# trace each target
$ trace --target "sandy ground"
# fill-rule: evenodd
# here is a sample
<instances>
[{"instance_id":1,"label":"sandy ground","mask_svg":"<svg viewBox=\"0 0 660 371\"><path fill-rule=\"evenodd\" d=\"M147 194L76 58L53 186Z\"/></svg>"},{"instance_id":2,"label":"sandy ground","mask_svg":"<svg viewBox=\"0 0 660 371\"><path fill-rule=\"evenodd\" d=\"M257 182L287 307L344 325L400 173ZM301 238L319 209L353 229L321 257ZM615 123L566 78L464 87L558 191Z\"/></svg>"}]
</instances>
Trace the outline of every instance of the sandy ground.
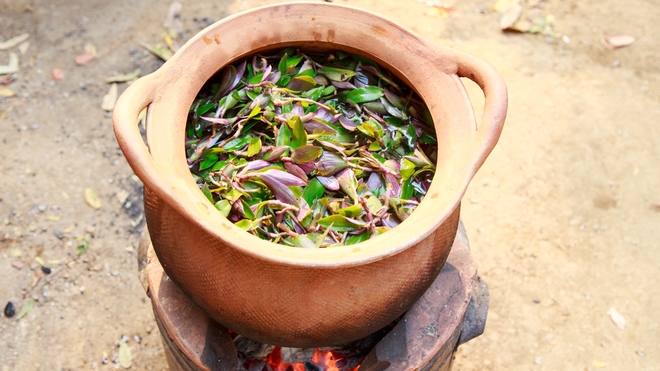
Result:
<instances>
[{"instance_id":1,"label":"sandy ground","mask_svg":"<svg viewBox=\"0 0 660 371\"><path fill-rule=\"evenodd\" d=\"M491 304L485 334L458 349L455 370L660 370L660 191L660 128L660 78L659 7L652 0L524 1L525 15L554 17L554 39L539 35L502 33L498 27L501 14L490 9L494 2L455 1L448 17L424 2L387 0L334 0L377 12L438 43L475 54L497 66L509 86L510 111L500 143L470 186L461 210L481 276L490 286ZM0 305L12 300L18 311L34 298L35 306L21 319L0 316L0 367L4 370L71 370L119 368L112 359L123 336L127 336L135 370L167 369L151 308L136 275L135 249L141 227L140 185L124 161L113 136L110 117L100 109L108 77L141 68L143 74L155 70L161 63L142 49L139 42L160 43L169 2L152 0L130 1L0 0L0 41L25 32L30 34L28 51L0 51L0 65L8 62L10 52L18 53L20 69L6 87L17 94L0 100ZM274 1L217 1L207 2L183 1L184 41L213 21L238 11ZM635 44L614 51L602 47L601 38L619 34L636 36ZM85 67L75 66L74 56L84 53L86 44L95 45L100 57ZM97 193L103 206L96 211L85 204L85 187ZM619 328L607 313L613 308L625 318L625 328ZM478 112L484 102L476 86L468 84ZM87 252L79 257L76 250L86 232L90 237ZM51 71L57 67L65 73L60 81L51 81ZM35 257L40 257L53 273L43 274Z\"/></svg>"}]
</instances>

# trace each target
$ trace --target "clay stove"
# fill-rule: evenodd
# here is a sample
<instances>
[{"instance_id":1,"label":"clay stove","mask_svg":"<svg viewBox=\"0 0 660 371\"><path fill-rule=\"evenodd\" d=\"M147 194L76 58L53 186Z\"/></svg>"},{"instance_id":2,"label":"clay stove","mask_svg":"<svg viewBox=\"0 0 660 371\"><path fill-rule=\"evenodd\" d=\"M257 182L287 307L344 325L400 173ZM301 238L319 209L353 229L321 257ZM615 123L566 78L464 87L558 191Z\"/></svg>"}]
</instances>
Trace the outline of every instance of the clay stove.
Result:
<instances>
[{"instance_id":1,"label":"clay stove","mask_svg":"<svg viewBox=\"0 0 660 371\"><path fill-rule=\"evenodd\" d=\"M169 366L171 371L224 370L249 371L349 371L358 369L362 371L447 371L451 369L454 353L459 345L481 334L484 328L488 307L488 290L486 284L477 276L476 267L470 255L468 242L464 228L461 223L449 257L435 281L422 297L399 319L385 328L367 337L346 345L316 349L301 349L274 347L252 341L232 332L210 318L186 296L165 274L154 252L147 231L142 234L139 250L139 275L147 294L151 299L157 323L162 337Z\"/></svg>"}]
</instances>

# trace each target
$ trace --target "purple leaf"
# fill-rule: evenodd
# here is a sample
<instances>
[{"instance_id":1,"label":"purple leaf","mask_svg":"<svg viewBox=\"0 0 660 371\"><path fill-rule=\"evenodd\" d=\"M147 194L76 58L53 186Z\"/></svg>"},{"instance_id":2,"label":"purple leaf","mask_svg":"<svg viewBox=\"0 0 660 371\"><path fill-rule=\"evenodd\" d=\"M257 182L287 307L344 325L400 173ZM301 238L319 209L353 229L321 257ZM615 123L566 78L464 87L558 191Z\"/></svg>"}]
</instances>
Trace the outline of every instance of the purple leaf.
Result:
<instances>
[{"instance_id":1,"label":"purple leaf","mask_svg":"<svg viewBox=\"0 0 660 371\"><path fill-rule=\"evenodd\" d=\"M249 162L243 169L243 172L253 171L254 170L258 170L271 166L271 163L267 161L263 160L257 160Z\"/></svg>"},{"instance_id":2,"label":"purple leaf","mask_svg":"<svg viewBox=\"0 0 660 371\"><path fill-rule=\"evenodd\" d=\"M297 164L306 174L309 174L315 170L316 168L315 162L309 162L305 163L301 163Z\"/></svg>"},{"instance_id":3,"label":"purple leaf","mask_svg":"<svg viewBox=\"0 0 660 371\"><path fill-rule=\"evenodd\" d=\"M338 155L328 151L324 151L320 158L316 163L316 169L320 175L325 176L333 175L342 170L348 167L348 163L344 159Z\"/></svg>"},{"instance_id":4,"label":"purple leaf","mask_svg":"<svg viewBox=\"0 0 660 371\"><path fill-rule=\"evenodd\" d=\"M291 148L288 146L273 146L271 147L266 149L262 157L264 161L277 161Z\"/></svg>"},{"instance_id":5,"label":"purple leaf","mask_svg":"<svg viewBox=\"0 0 660 371\"><path fill-rule=\"evenodd\" d=\"M400 221L395 217L391 215L386 216L388 217L382 219L382 225L390 228L394 228L400 224Z\"/></svg>"},{"instance_id":6,"label":"purple leaf","mask_svg":"<svg viewBox=\"0 0 660 371\"><path fill-rule=\"evenodd\" d=\"M293 107L291 111L291 114L296 116L300 116L300 117L304 116L304 109L301 103L296 103Z\"/></svg>"},{"instance_id":7,"label":"purple leaf","mask_svg":"<svg viewBox=\"0 0 660 371\"><path fill-rule=\"evenodd\" d=\"M346 116L343 115L339 117L339 121L341 125L345 128L350 131L354 131L359 125L359 124L353 121L346 117Z\"/></svg>"},{"instance_id":8,"label":"purple leaf","mask_svg":"<svg viewBox=\"0 0 660 371\"><path fill-rule=\"evenodd\" d=\"M308 183L294 175L284 171L275 169L270 169L260 173L254 174L264 180L264 178L270 178L275 180L287 186L303 186Z\"/></svg>"},{"instance_id":9,"label":"purple leaf","mask_svg":"<svg viewBox=\"0 0 660 371\"><path fill-rule=\"evenodd\" d=\"M330 126L322 122L318 122L316 118L311 121L304 124L305 130L310 134L332 135L337 134L336 130Z\"/></svg>"},{"instance_id":10,"label":"purple leaf","mask_svg":"<svg viewBox=\"0 0 660 371\"><path fill-rule=\"evenodd\" d=\"M293 163L289 162L284 162L284 165L287 171L291 174L299 178L305 182L309 181L305 173L300 167Z\"/></svg>"},{"instance_id":11,"label":"purple leaf","mask_svg":"<svg viewBox=\"0 0 660 371\"><path fill-rule=\"evenodd\" d=\"M316 118L329 122L334 118L333 114L328 111L325 108L321 107L316 111L315 115L315 119Z\"/></svg>"},{"instance_id":12,"label":"purple leaf","mask_svg":"<svg viewBox=\"0 0 660 371\"><path fill-rule=\"evenodd\" d=\"M338 88L343 89L356 89L356 86L351 83L347 81L343 82L335 81L331 81L331 84Z\"/></svg>"},{"instance_id":13,"label":"purple leaf","mask_svg":"<svg viewBox=\"0 0 660 371\"><path fill-rule=\"evenodd\" d=\"M396 198L400 197L401 191L401 187L396 178L396 177L390 174L385 174L385 179L386 183L387 193L390 198Z\"/></svg>"},{"instance_id":14,"label":"purple leaf","mask_svg":"<svg viewBox=\"0 0 660 371\"><path fill-rule=\"evenodd\" d=\"M278 200L285 203L296 206L298 205L298 201L292 191L284 184L278 180L274 177L260 173L260 178Z\"/></svg>"},{"instance_id":15,"label":"purple leaf","mask_svg":"<svg viewBox=\"0 0 660 371\"><path fill-rule=\"evenodd\" d=\"M382 186L382 182L381 178L377 173L373 172L372 172L369 177L367 181L366 186L370 191L374 191Z\"/></svg>"},{"instance_id":16,"label":"purple leaf","mask_svg":"<svg viewBox=\"0 0 660 371\"><path fill-rule=\"evenodd\" d=\"M269 74L267 78L264 80L272 82L276 82L280 79L281 75L282 74L278 71L274 71L276 72Z\"/></svg>"},{"instance_id":17,"label":"purple leaf","mask_svg":"<svg viewBox=\"0 0 660 371\"><path fill-rule=\"evenodd\" d=\"M339 190L340 186L338 180L333 176L327 177L321 176L317 176L316 178L326 189L334 191Z\"/></svg>"},{"instance_id":18,"label":"purple leaf","mask_svg":"<svg viewBox=\"0 0 660 371\"><path fill-rule=\"evenodd\" d=\"M397 160L389 159L383 163L383 166L390 170L394 173L396 177L400 177L400 164Z\"/></svg>"}]
</instances>

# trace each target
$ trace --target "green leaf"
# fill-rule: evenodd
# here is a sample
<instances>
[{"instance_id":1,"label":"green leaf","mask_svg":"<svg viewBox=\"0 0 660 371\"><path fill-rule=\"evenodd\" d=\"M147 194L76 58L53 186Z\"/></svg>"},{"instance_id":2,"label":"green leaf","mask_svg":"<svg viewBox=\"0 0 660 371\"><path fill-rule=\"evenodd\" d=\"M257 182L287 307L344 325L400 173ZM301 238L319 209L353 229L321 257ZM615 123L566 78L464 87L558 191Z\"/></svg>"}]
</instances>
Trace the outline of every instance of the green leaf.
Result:
<instances>
[{"instance_id":1,"label":"green leaf","mask_svg":"<svg viewBox=\"0 0 660 371\"><path fill-rule=\"evenodd\" d=\"M295 149L306 144L307 142L307 135L300 117L294 116L293 118L287 121L287 122L292 129L292 138L290 144L291 148Z\"/></svg>"},{"instance_id":2,"label":"green leaf","mask_svg":"<svg viewBox=\"0 0 660 371\"><path fill-rule=\"evenodd\" d=\"M239 150L243 148L247 145L249 144L252 139L250 136L244 136L246 137L241 137L231 140L225 144L222 148L228 151L232 151Z\"/></svg>"},{"instance_id":3,"label":"green leaf","mask_svg":"<svg viewBox=\"0 0 660 371\"><path fill-rule=\"evenodd\" d=\"M358 235L351 235L346 239L345 244L346 245L351 245L366 241L370 238L370 231L366 231Z\"/></svg>"},{"instance_id":4,"label":"green leaf","mask_svg":"<svg viewBox=\"0 0 660 371\"><path fill-rule=\"evenodd\" d=\"M302 61L303 57L303 55L296 55L298 56L288 57L286 64L286 73L289 74L294 73L296 72L294 68L295 67Z\"/></svg>"},{"instance_id":5,"label":"green leaf","mask_svg":"<svg viewBox=\"0 0 660 371\"><path fill-rule=\"evenodd\" d=\"M231 204L228 200L224 199L219 201L215 204L216 209L220 211L225 217L228 217L230 213L232 205Z\"/></svg>"},{"instance_id":6,"label":"green leaf","mask_svg":"<svg viewBox=\"0 0 660 371\"><path fill-rule=\"evenodd\" d=\"M251 228L253 223L248 219L243 219L235 223L236 226L246 231L247 231Z\"/></svg>"},{"instance_id":7,"label":"green leaf","mask_svg":"<svg viewBox=\"0 0 660 371\"><path fill-rule=\"evenodd\" d=\"M405 180L409 178L414 173L415 169L415 164L405 158L404 157L401 161L400 173L403 179Z\"/></svg>"},{"instance_id":8,"label":"green leaf","mask_svg":"<svg viewBox=\"0 0 660 371\"><path fill-rule=\"evenodd\" d=\"M412 183L413 179L414 178L408 178L403 182L402 187L401 194L401 198L407 200L411 198L413 196L414 192L414 188Z\"/></svg>"},{"instance_id":9,"label":"green leaf","mask_svg":"<svg viewBox=\"0 0 660 371\"><path fill-rule=\"evenodd\" d=\"M306 163L315 160L320 157L323 151L321 147L319 147L312 145L304 145L297 148L292 152L291 156L292 162L297 164L302 163Z\"/></svg>"},{"instance_id":10,"label":"green leaf","mask_svg":"<svg viewBox=\"0 0 660 371\"><path fill-rule=\"evenodd\" d=\"M362 103L367 102L374 101L378 99L384 95L384 92L382 88L374 86L368 86L360 88L354 89L346 94L345 98L354 102L355 103Z\"/></svg>"},{"instance_id":11,"label":"green leaf","mask_svg":"<svg viewBox=\"0 0 660 371\"><path fill-rule=\"evenodd\" d=\"M35 305L35 301L34 299L30 299L22 308L19 312L16 318L19 319L20 319L26 315L34 306Z\"/></svg>"},{"instance_id":12,"label":"green leaf","mask_svg":"<svg viewBox=\"0 0 660 371\"><path fill-rule=\"evenodd\" d=\"M205 183L204 184L201 188L202 193L206 196L209 201L213 203L213 197L211 192L208 187L208 185L209 184Z\"/></svg>"},{"instance_id":13,"label":"green leaf","mask_svg":"<svg viewBox=\"0 0 660 371\"><path fill-rule=\"evenodd\" d=\"M313 205L314 201L322 197L325 191L325 187L320 183L318 179L314 178L309 181L307 186L305 187L302 195L303 199L307 202L308 205Z\"/></svg>"},{"instance_id":14,"label":"green leaf","mask_svg":"<svg viewBox=\"0 0 660 371\"><path fill-rule=\"evenodd\" d=\"M289 146L291 142L291 138L292 134L291 130L288 125L283 123L280 127L278 133L276 140L276 146Z\"/></svg>"},{"instance_id":15,"label":"green leaf","mask_svg":"<svg viewBox=\"0 0 660 371\"><path fill-rule=\"evenodd\" d=\"M318 69L318 73L323 75L330 80L335 81L339 81L343 82L347 81L354 76L355 76L356 72L351 70L346 69L327 67Z\"/></svg>"},{"instance_id":16,"label":"green leaf","mask_svg":"<svg viewBox=\"0 0 660 371\"><path fill-rule=\"evenodd\" d=\"M215 103L209 103L198 107L195 112L199 116L204 114L211 110L211 109L215 107Z\"/></svg>"},{"instance_id":17,"label":"green leaf","mask_svg":"<svg viewBox=\"0 0 660 371\"><path fill-rule=\"evenodd\" d=\"M306 235L297 235L292 238L292 242L293 241L295 246L299 247L308 248L317 248L317 245Z\"/></svg>"},{"instance_id":18,"label":"green leaf","mask_svg":"<svg viewBox=\"0 0 660 371\"><path fill-rule=\"evenodd\" d=\"M356 217L361 215L365 212L364 211L361 205L353 205L351 206L340 209L339 208L336 212L341 215L351 218Z\"/></svg>"},{"instance_id":19,"label":"green leaf","mask_svg":"<svg viewBox=\"0 0 660 371\"><path fill-rule=\"evenodd\" d=\"M261 107L258 105L254 107L250 113L247 118L249 119L252 118L261 112Z\"/></svg>"},{"instance_id":20,"label":"green leaf","mask_svg":"<svg viewBox=\"0 0 660 371\"><path fill-rule=\"evenodd\" d=\"M262 146L262 142L260 138L254 138L250 143L247 150L246 155L248 157L252 157L257 154L260 153Z\"/></svg>"},{"instance_id":21,"label":"green leaf","mask_svg":"<svg viewBox=\"0 0 660 371\"><path fill-rule=\"evenodd\" d=\"M241 199L241 201L243 209L245 216L251 220L255 220L255 216L251 209L249 204L243 199Z\"/></svg>"},{"instance_id":22,"label":"green leaf","mask_svg":"<svg viewBox=\"0 0 660 371\"><path fill-rule=\"evenodd\" d=\"M218 160L218 155L213 153L212 153L205 155L200 163L200 170L204 170L214 165Z\"/></svg>"},{"instance_id":23,"label":"green leaf","mask_svg":"<svg viewBox=\"0 0 660 371\"><path fill-rule=\"evenodd\" d=\"M319 219L318 224L322 226L339 232L352 231L363 227L366 223L353 219L348 218L342 215L332 215L327 217Z\"/></svg>"},{"instance_id":24,"label":"green leaf","mask_svg":"<svg viewBox=\"0 0 660 371\"><path fill-rule=\"evenodd\" d=\"M279 63L278 66L278 70L281 74L283 76L287 74L287 71L288 57L287 53L284 53L283 57L281 58Z\"/></svg>"}]
</instances>

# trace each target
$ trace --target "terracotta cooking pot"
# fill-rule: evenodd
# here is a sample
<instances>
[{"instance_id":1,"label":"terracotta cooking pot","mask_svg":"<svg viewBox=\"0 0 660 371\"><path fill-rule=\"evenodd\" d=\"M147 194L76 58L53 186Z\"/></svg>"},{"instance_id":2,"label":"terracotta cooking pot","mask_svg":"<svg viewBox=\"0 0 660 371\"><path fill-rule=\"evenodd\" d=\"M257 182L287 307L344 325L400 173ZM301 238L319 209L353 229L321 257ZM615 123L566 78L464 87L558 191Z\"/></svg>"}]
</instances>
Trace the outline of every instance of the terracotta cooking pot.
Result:
<instances>
[{"instance_id":1,"label":"terracotta cooking pot","mask_svg":"<svg viewBox=\"0 0 660 371\"><path fill-rule=\"evenodd\" d=\"M492 66L472 56L437 46L391 22L371 13L349 7L323 3L292 3L257 8L225 18L197 34L157 71L136 81L122 95L116 105L113 121L117 140L129 164L144 184L146 218L155 251L166 273L198 305L221 324L247 337L264 343L295 347L310 347L342 344L365 336L385 326L402 314L423 294L442 268L456 233L461 199L470 181L498 140L506 114L507 94L503 80ZM340 50L369 57L410 85L424 100L432 113L439 146L437 170L427 195L410 217L394 230L359 244L337 248L305 249L273 244L246 233L222 216L198 189L187 166L184 145L187 114L194 98L208 79L225 66L241 58L261 51L280 49L294 45L304 51ZM485 112L479 128L460 77L467 77L481 86L485 95ZM146 147L136 124L139 113L148 106Z\"/></svg>"}]
</instances>

